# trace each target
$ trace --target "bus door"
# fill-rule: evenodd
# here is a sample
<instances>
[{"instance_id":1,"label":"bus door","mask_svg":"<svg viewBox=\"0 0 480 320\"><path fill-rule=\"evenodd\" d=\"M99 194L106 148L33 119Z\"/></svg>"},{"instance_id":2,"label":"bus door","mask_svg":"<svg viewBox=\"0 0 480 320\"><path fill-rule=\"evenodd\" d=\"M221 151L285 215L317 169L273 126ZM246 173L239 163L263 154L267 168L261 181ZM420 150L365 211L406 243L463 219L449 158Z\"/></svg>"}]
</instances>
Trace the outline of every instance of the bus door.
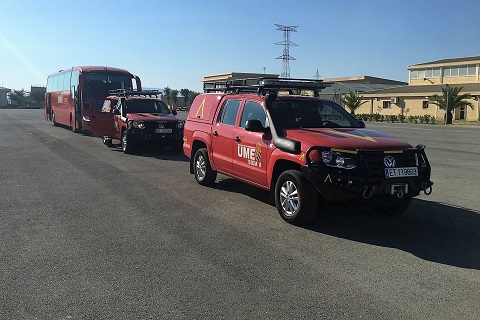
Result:
<instances>
[{"instance_id":1,"label":"bus door","mask_svg":"<svg viewBox=\"0 0 480 320\"><path fill-rule=\"evenodd\" d=\"M83 122L84 126L84 130L89 131L92 135L101 137L106 136L114 136L116 131L114 125L113 110L114 104L111 100L102 98L91 98L87 108L84 108Z\"/></svg>"},{"instance_id":2,"label":"bus door","mask_svg":"<svg viewBox=\"0 0 480 320\"><path fill-rule=\"evenodd\" d=\"M82 130L82 123L83 123L82 119L82 115L80 103L78 95L78 86L73 85L75 86L71 86L71 94L74 111L74 113L72 121L72 125L74 132L76 129L81 130Z\"/></svg>"}]
</instances>

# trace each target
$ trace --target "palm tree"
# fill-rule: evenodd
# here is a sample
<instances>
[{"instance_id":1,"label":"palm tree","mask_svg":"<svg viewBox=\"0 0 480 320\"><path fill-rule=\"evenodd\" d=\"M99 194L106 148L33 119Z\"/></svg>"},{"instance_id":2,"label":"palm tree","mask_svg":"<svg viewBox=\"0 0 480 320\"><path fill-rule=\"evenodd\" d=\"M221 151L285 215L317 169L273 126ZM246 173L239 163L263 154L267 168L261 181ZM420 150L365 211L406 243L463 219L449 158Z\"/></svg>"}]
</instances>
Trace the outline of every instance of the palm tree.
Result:
<instances>
[{"instance_id":1,"label":"palm tree","mask_svg":"<svg viewBox=\"0 0 480 320\"><path fill-rule=\"evenodd\" d=\"M168 86L163 89L163 95L166 97L167 101L167 105L170 105L170 98L171 90Z\"/></svg>"},{"instance_id":2,"label":"palm tree","mask_svg":"<svg viewBox=\"0 0 480 320\"><path fill-rule=\"evenodd\" d=\"M184 107L187 108L187 105L189 101L190 97L190 92L192 92L188 89L182 89L181 88L180 93L184 98Z\"/></svg>"},{"instance_id":3,"label":"palm tree","mask_svg":"<svg viewBox=\"0 0 480 320\"><path fill-rule=\"evenodd\" d=\"M470 96L467 94L459 94L463 87L451 87L448 85L444 86L446 87L442 87L442 95L435 95L429 99L429 103L435 104L441 109L446 111L446 116L445 118L446 124L451 123L452 117L452 111L457 108L465 106L469 106L472 110L474 105L470 102L462 100Z\"/></svg>"},{"instance_id":4,"label":"palm tree","mask_svg":"<svg viewBox=\"0 0 480 320\"><path fill-rule=\"evenodd\" d=\"M366 103L368 101L362 101L363 97L363 96L359 95L357 91L354 92L350 91L349 93L342 96L341 99L342 103L346 106L345 107L349 109L351 114L355 116L355 110L359 108L362 104Z\"/></svg>"},{"instance_id":5,"label":"palm tree","mask_svg":"<svg viewBox=\"0 0 480 320\"><path fill-rule=\"evenodd\" d=\"M176 107L174 108L174 107L176 104L178 100L178 95L179 91L177 90L171 90L170 93L170 97L172 100L172 109L177 109L176 108Z\"/></svg>"}]
</instances>

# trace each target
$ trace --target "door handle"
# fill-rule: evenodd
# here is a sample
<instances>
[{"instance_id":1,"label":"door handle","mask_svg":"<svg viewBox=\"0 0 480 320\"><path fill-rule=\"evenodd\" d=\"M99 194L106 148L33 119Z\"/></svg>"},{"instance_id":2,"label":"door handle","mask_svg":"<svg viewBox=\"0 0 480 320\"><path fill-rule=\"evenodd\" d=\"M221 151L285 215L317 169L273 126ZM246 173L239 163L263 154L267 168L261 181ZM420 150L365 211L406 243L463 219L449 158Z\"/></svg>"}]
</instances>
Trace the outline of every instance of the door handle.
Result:
<instances>
[{"instance_id":1,"label":"door handle","mask_svg":"<svg viewBox=\"0 0 480 320\"><path fill-rule=\"evenodd\" d=\"M233 139L237 142L240 142L241 140L238 136Z\"/></svg>"},{"instance_id":2,"label":"door handle","mask_svg":"<svg viewBox=\"0 0 480 320\"><path fill-rule=\"evenodd\" d=\"M215 137L218 137L218 132L216 131L214 131L213 134Z\"/></svg>"}]
</instances>

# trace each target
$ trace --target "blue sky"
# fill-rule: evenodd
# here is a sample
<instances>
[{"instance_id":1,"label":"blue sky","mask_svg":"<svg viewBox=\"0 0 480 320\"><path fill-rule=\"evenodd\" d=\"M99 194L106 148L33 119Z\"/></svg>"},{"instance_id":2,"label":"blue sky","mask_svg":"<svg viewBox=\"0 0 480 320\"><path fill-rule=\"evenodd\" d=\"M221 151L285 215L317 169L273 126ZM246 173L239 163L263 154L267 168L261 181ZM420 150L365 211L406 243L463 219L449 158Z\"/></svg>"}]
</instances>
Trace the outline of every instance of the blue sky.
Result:
<instances>
[{"instance_id":1,"label":"blue sky","mask_svg":"<svg viewBox=\"0 0 480 320\"><path fill-rule=\"evenodd\" d=\"M435 1L343 0L329 1L323 0L271 1L257 0L227 1L205 0L201 1L123 0L70 1L60 0L2 0L0 11L0 85L8 88L29 90L31 85L45 85L48 74L77 65L105 65L127 69L141 78L144 87L166 87L201 91L202 76L230 72L262 72L281 74L283 61L274 58L282 55L282 47L274 43L283 41L283 33L276 30L275 24L298 26L297 32L291 33L291 41L299 45L290 47L290 55L297 59L289 62L291 78L313 78L318 68L321 78L367 75L403 81L408 79L407 66L440 59L471 56L480 56L480 0Z\"/></svg>"}]
</instances>

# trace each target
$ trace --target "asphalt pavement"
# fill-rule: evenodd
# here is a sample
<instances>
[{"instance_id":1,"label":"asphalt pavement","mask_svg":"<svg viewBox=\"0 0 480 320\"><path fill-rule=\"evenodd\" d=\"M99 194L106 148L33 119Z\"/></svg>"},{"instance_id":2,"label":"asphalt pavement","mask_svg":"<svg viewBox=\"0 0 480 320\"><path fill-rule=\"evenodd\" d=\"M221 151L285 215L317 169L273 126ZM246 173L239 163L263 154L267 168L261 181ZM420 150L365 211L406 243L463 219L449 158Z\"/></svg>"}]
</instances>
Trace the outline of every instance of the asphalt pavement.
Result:
<instances>
[{"instance_id":1,"label":"asphalt pavement","mask_svg":"<svg viewBox=\"0 0 480 320\"><path fill-rule=\"evenodd\" d=\"M97 138L76 133L43 120L42 110L0 110L0 319L480 319L480 221L479 180L480 127L367 123L367 128L379 130L405 139L413 144L424 143L432 166L433 195L416 197L407 213L397 218L378 215L368 208L332 208L315 223L306 227L291 226L282 220L264 192L223 176L210 188L199 186L189 171L187 158L166 148L146 149L135 155L126 155L118 148L109 149Z\"/></svg>"}]
</instances>

